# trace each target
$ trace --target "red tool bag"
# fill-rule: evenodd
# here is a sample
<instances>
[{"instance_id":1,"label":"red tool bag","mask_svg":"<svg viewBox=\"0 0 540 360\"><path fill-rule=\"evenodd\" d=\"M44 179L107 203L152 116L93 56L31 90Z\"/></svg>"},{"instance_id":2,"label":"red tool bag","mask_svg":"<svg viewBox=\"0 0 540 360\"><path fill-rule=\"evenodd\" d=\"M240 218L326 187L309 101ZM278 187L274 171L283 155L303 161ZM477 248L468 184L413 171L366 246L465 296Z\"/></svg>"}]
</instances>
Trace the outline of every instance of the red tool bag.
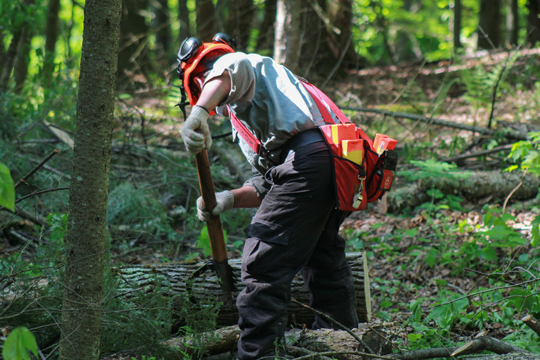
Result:
<instances>
[{"instance_id":1,"label":"red tool bag","mask_svg":"<svg viewBox=\"0 0 540 360\"><path fill-rule=\"evenodd\" d=\"M393 150L397 142L385 135L377 134L375 143L366 135L364 131L352 124L339 108L320 90L311 84L304 82L303 84L314 100L326 124L320 128L332 153L337 205L340 210L349 211L363 210L367 208L367 204L381 199L391 187L397 162L397 153ZM324 104L328 106L337 117L342 124L336 124Z\"/></svg>"},{"instance_id":2,"label":"red tool bag","mask_svg":"<svg viewBox=\"0 0 540 360\"><path fill-rule=\"evenodd\" d=\"M333 158L333 177L335 181L337 208L344 211L355 211L367 209L367 204L381 199L391 187L397 163L397 153L393 150L397 142L385 135L377 134L374 142L361 129L356 127L330 99L320 90L313 85L303 81L305 87L315 102L326 124L320 128L329 147ZM257 154L264 155L264 148L260 142L229 109L231 123L238 133ZM341 123L336 125L325 104L329 107Z\"/></svg>"}]
</instances>

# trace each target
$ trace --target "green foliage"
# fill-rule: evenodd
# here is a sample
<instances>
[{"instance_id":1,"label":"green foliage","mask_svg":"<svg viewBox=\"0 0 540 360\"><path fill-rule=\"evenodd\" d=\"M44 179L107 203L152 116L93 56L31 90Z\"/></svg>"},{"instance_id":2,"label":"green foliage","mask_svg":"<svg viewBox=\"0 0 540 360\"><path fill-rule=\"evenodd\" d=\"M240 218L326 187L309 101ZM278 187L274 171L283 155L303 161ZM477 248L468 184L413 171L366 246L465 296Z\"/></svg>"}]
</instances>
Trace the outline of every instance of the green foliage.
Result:
<instances>
[{"instance_id":1,"label":"green foliage","mask_svg":"<svg viewBox=\"0 0 540 360\"><path fill-rule=\"evenodd\" d=\"M14 183L9 170L3 163L0 163L0 205L14 212L15 200L15 194Z\"/></svg>"},{"instance_id":2,"label":"green foliage","mask_svg":"<svg viewBox=\"0 0 540 360\"><path fill-rule=\"evenodd\" d=\"M529 140L525 141L521 141L514 143L508 158L520 165L514 165L507 168L506 171L513 171L520 168L532 174L540 176L540 132L531 132L529 135Z\"/></svg>"},{"instance_id":3,"label":"green foliage","mask_svg":"<svg viewBox=\"0 0 540 360\"><path fill-rule=\"evenodd\" d=\"M2 355L5 360L30 360L29 351L35 356L38 357L38 349L35 337L26 327L17 327L8 336L3 345Z\"/></svg>"}]
</instances>

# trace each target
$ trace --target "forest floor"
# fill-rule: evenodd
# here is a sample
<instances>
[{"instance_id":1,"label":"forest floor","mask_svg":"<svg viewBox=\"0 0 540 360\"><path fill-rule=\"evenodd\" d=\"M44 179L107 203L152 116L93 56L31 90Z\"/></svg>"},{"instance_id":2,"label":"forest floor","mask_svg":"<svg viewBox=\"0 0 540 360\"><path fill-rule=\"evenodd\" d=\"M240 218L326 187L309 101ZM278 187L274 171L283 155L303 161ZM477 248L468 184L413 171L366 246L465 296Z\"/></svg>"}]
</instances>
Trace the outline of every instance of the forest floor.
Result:
<instances>
[{"instance_id":1,"label":"forest floor","mask_svg":"<svg viewBox=\"0 0 540 360\"><path fill-rule=\"evenodd\" d=\"M531 351L540 352L540 342L520 320L527 313L540 313L540 302L525 303L537 294L537 281L531 285L525 282L540 277L540 252L531 243L531 224L538 211L538 205L523 208L518 201L509 200L504 224L489 222L488 209L497 209L499 215L505 200L488 198L472 201L463 198L457 203L432 201L396 214L386 214L375 205L368 211L354 213L344 221L341 232L347 243L347 252L364 251L367 256L372 289L373 304L371 325L385 328L392 332L396 348L409 350L439 346L455 346L485 330L493 337L510 341ZM122 101L118 106L119 119L111 166L111 205L109 209L112 265L163 263L203 256L201 248L202 226L194 217L194 202L197 192L194 166L179 141L179 111L171 111L171 98L141 97ZM536 69L540 67L539 49L534 49L517 58L511 53L490 54L453 63L449 62L366 69L331 83L329 94L341 106L370 107L391 111L417 114L463 124L485 126L492 117L494 129L512 128L524 132L540 129L540 88ZM347 110L347 115L370 135L385 133L399 140L400 171L417 169L409 160L439 159L468 152L504 145L513 142L503 136L483 137L464 130L445 128L412 120ZM240 258L245 227L249 222L253 211L236 210L223 218L229 241L227 245L230 258ZM210 153L218 190L241 185L243 180L227 165L217 147L233 148L228 140L215 141L216 151ZM467 159L458 168L501 171L510 165L503 152L483 157ZM22 258L30 261L36 252L0 233L0 259L14 258L23 250ZM67 213L67 201L64 194L53 206L37 200L31 204L35 212L45 217L50 213ZM520 245L506 246L497 237L496 232L525 239ZM57 170L69 175L69 156L49 164ZM29 221L17 228L36 238L41 236ZM227 132L228 122L218 118L212 126L215 133ZM398 173L397 186L407 186L407 180ZM57 186L69 184L65 176L55 180ZM32 147L28 154L37 158L41 155ZM179 216L171 215L174 209L184 211ZM23 146L18 149L21 154L29 148Z\"/></svg>"}]
</instances>

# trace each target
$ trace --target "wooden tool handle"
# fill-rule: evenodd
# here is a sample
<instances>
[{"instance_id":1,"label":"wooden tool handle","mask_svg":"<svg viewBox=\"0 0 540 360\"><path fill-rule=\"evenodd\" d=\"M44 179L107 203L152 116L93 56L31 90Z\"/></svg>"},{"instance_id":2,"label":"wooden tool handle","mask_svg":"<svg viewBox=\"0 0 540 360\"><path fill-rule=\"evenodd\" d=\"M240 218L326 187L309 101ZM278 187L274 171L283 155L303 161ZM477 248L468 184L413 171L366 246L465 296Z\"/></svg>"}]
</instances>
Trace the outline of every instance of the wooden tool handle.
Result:
<instances>
[{"instance_id":1,"label":"wooden tool handle","mask_svg":"<svg viewBox=\"0 0 540 360\"><path fill-rule=\"evenodd\" d=\"M222 224L219 216L212 215L212 211L217 205L214 186L211 174L207 150L204 149L196 155L196 163L201 193L206 208L211 215L210 219L207 223L208 232L212 253L212 257L215 262L221 263L227 261L227 254L223 232Z\"/></svg>"}]
</instances>

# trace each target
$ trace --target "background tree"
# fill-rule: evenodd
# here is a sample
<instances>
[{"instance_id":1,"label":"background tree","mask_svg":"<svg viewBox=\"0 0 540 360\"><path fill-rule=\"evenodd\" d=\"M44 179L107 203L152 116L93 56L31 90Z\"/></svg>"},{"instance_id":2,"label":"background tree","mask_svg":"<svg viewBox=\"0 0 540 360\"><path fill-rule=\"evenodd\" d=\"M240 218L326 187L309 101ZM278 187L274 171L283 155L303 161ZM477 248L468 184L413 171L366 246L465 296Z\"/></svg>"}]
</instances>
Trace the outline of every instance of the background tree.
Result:
<instances>
[{"instance_id":1,"label":"background tree","mask_svg":"<svg viewBox=\"0 0 540 360\"><path fill-rule=\"evenodd\" d=\"M501 45L501 0L480 0L480 6L478 30L478 48L483 49L490 49L499 48Z\"/></svg>"},{"instance_id":2,"label":"background tree","mask_svg":"<svg viewBox=\"0 0 540 360\"><path fill-rule=\"evenodd\" d=\"M239 0L235 1L229 1L227 20L227 24L224 30L237 41L238 51L246 52L247 50L251 32L253 16L255 12L255 7L252 0Z\"/></svg>"},{"instance_id":3,"label":"background tree","mask_svg":"<svg viewBox=\"0 0 540 360\"><path fill-rule=\"evenodd\" d=\"M59 32L59 18L58 14L60 9L60 0L49 0L48 8L47 13L47 19L45 31L45 52L44 56L43 73L47 84L50 78L51 78L54 67L55 54L56 44L58 38Z\"/></svg>"},{"instance_id":4,"label":"background tree","mask_svg":"<svg viewBox=\"0 0 540 360\"><path fill-rule=\"evenodd\" d=\"M528 43L534 47L540 40L540 0L527 0L527 8L529 12L527 18L527 23Z\"/></svg>"},{"instance_id":5,"label":"background tree","mask_svg":"<svg viewBox=\"0 0 540 360\"><path fill-rule=\"evenodd\" d=\"M60 349L60 360L96 360L99 355L99 340L100 334L104 268L106 245L106 220L109 183L109 171L114 121L114 108L117 61L119 43L121 8L121 0L87 0L85 4L84 28L77 108L76 128L69 210L69 222L65 245L66 251L65 286L62 321L62 331L63 337Z\"/></svg>"},{"instance_id":6,"label":"background tree","mask_svg":"<svg viewBox=\"0 0 540 360\"><path fill-rule=\"evenodd\" d=\"M169 5L167 0L157 0L154 4L154 12L155 16L153 24L156 35L155 40L155 51L157 60L166 67L168 67L168 60L171 56L171 45L172 39L170 22L171 22Z\"/></svg>"},{"instance_id":7,"label":"background tree","mask_svg":"<svg viewBox=\"0 0 540 360\"><path fill-rule=\"evenodd\" d=\"M264 55L273 56L273 44L275 36L275 29L274 25L276 17L277 7L277 0L266 0L264 3L264 13L262 22L260 24L256 45L256 51Z\"/></svg>"},{"instance_id":8,"label":"background tree","mask_svg":"<svg viewBox=\"0 0 540 360\"><path fill-rule=\"evenodd\" d=\"M278 0L277 7L276 24L274 48L274 59L279 63L284 65L294 73L297 71L300 51L300 12L302 8L302 0L292 0L288 1L282 0Z\"/></svg>"},{"instance_id":9,"label":"background tree","mask_svg":"<svg viewBox=\"0 0 540 360\"><path fill-rule=\"evenodd\" d=\"M453 33L454 45L454 49L457 49L462 47L461 40L460 41L461 32L462 8L462 4L461 0L455 0L454 2Z\"/></svg>"},{"instance_id":10,"label":"background tree","mask_svg":"<svg viewBox=\"0 0 540 360\"><path fill-rule=\"evenodd\" d=\"M519 7L518 0L508 0L507 17L506 26L508 33L508 41L511 46L515 47L518 45L519 31Z\"/></svg>"},{"instance_id":11,"label":"background tree","mask_svg":"<svg viewBox=\"0 0 540 360\"><path fill-rule=\"evenodd\" d=\"M212 0L196 0L197 24L197 33L199 38L206 42L211 41L212 37L216 33L215 28L215 9Z\"/></svg>"},{"instance_id":12,"label":"background tree","mask_svg":"<svg viewBox=\"0 0 540 360\"><path fill-rule=\"evenodd\" d=\"M148 51L148 36L150 29L145 16L148 12L149 8L149 4L148 0L122 0L122 18L120 31L120 50L118 54L118 77L117 81L120 88L133 89L144 85L142 81L136 78L136 75L143 75L148 82L151 66Z\"/></svg>"},{"instance_id":13,"label":"background tree","mask_svg":"<svg viewBox=\"0 0 540 360\"><path fill-rule=\"evenodd\" d=\"M185 39L189 37L191 32L190 30L189 11L187 5L187 0L178 0L178 19L180 23L179 26L179 35L178 37L179 41L179 45Z\"/></svg>"}]
</instances>

